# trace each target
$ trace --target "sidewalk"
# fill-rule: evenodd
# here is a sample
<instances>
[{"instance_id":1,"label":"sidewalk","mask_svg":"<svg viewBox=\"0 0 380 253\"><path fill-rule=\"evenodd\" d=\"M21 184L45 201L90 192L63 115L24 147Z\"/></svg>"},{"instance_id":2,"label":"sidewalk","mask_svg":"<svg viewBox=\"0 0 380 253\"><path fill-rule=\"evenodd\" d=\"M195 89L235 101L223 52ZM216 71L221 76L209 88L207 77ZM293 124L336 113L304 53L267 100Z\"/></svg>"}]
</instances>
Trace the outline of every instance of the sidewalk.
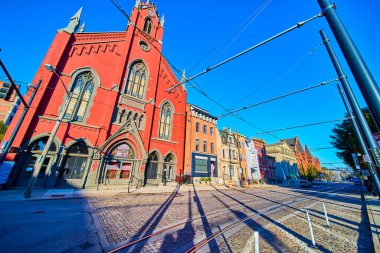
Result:
<instances>
[{"instance_id":1,"label":"sidewalk","mask_svg":"<svg viewBox=\"0 0 380 253\"><path fill-rule=\"evenodd\" d=\"M128 193L128 188L102 189L97 190L96 188L84 189L74 189L35 189L33 190L31 198L25 199L23 196L24 189L10 190L4 190L0 191L0 201L17 201L40 200L62 199L69 198L84 198L93 196L106 195L115 195L121 193ZM142 187L138 189L131 188L129 194L137 194L160 193L171 193L177 190L177 184L169 184L166 186L154 186ZM218 189L222 190L229 189L233 189L236 187L229 188L223 185L195 184L194 187L191 183L187 185L181 185L177 192L191 192L195 190L197 191L212 190ZM262 188L272 187L272 185L264 185ZM262 187L256 184L255 188L259 189Z\"/></svg>"},{"instance_id":2,"label":"sidewalk","mask_svg":"<svg viewBox=\"0 0 380 253\"><path fill-rule=\"evenodd\" d=\"M380 200L376 197L372 196L368 193L364 193L365 201L371 229L372 234L372 238L375 252L380 253Z\"/></svg>"}]
</instances>

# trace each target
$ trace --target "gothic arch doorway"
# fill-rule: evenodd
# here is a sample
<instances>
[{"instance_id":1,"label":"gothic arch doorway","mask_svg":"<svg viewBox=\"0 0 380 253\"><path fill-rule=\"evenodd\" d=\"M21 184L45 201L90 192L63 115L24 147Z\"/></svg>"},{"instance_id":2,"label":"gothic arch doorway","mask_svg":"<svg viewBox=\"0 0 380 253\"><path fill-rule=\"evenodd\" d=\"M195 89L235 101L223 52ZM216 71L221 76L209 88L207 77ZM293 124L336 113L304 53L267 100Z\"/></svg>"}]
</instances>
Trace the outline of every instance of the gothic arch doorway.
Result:
<instances>
[{"instance_id":1,"label":"gothic arch doorway","mask_svg":"<svg viewBox=\"0 0 380 253\"><path fill-rule=\"evenodd\" d=\"M26 153L24 154L23 158L25 162L22 166L17 181L17 186L24 187L28 185L34 171L34 167L37 160L41 158L42 151L45 147L48 137L43 137L36 140L29 145ZM44 187L48 176L50 172L52 163L55 159L57 152L57 146L53 141L47 155L41 168L36 182L34 187Z\"/></svg>"}]
</instances>

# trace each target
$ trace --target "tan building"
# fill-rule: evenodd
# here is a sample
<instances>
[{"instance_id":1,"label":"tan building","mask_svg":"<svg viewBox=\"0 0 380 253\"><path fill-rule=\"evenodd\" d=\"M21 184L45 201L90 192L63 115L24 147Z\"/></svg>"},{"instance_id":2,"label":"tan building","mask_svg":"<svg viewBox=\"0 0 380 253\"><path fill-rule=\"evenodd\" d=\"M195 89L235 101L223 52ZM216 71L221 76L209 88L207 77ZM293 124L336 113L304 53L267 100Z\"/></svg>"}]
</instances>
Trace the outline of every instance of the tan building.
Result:
<instances>
[{"instance_id":1,"label":"tan building","mask_svg":"<svg viewBox=\"0 0 380 253\"><path fill-rule=\"evenodd\" d=\"M217 118L209 114L209 112L194 105L186 104L186 135L184 169L184 175L189 176L197 183L202 178L210 177L213 178L217 178L218 176L217 146L218 138L216 125L217 123ZM214 179L215 184L218 180Z\"/></svg>"},{"instance_id":2,"label":"tan building","mask_svg":"<svg viewBox=\"0 0 380 253\"><path fill-rule=\"evenodd\" d=\"M248 172L249 174L247 163L246 146L246 142L247 138L243 135L240 134L236 132L234 135L237 142L238 149L239 165L240 170L239 173L240 182L240 186L248 186Z\"/></svg>"},{"instance_id":3,"label":"tan building","mask_svg":"<svg viewBox=\"0 0 380 253\"><path fill-rule=\"evenodd\" d=\"M15 113L20 103L20 100L18 96L16 96L16 92L13 92L8 101L7 102L4 98L0 98L0 120L1 120L7 125L9 125L10 121L12 120ZM0 87L4 87L10 85L9 83L2 81L0 81Z\"/></svg>"},{"instance_id":4,"label":"tan building","mask_svg":"<svg viewBox=\"0 0 380 253\"><path fill-rule=\"evenodd\" d=\"M238 153L239 155L239 150L237 145L237 141L235 137L230 128L227 129L219 130L218 153L218 175L223 181L224 185L233 185L237 186L238 184L240 169L239 158Z\"/></svg>"},{"instance_id":5,"label":"tan building","mask_svg":"<svg viewBox=\"0 0 380 253\"><path fill-rule=\"evenodd\" d=\"M286 141L282 140L280 142L272 144L266 145L266 150L267 154L275 158L276 180L286 182L289 180L299 178L299 174L297 164L297 158L293 149L288 145Z\"/></svg>"}]
</instances>

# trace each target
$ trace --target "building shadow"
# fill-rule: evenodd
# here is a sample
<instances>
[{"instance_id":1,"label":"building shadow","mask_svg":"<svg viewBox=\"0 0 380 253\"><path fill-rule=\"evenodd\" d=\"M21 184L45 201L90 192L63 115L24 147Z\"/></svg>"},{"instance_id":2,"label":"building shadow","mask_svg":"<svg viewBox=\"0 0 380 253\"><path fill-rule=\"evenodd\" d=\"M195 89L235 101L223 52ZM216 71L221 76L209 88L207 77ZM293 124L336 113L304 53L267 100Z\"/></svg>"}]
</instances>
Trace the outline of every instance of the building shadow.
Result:
<instances>
[{"instance_id":1,"label":"building shadow","mask_svg":"<svg viewBox=\"0 0 380 253\"><path fill-rule=\"evenodd\" d=\"M330 197L330 199L345 203L345 202L350 201L356 202L356 204L359 204L359 200L358 202L355 198L347 196L342 196L338 198L339 197ZM293 188L294 192L296 192L303 195L307 195L302 197L308 199L312 200L315 200L315 197L313 197L312 192L310 192L299 190ZM336 205L338 205L345 208L353 209L356 211L360 212L361 211L357 209L359 208L356 208L342 204L337 204L337 203L326 200L322 201L325 203ZM289 193L285 193L280 191L265 189L263 189L261 190L266 191L280 194L288 196L300 197L300 195L293 194ZM331 193L321 191L317 191L321 194L329 194ZM343 197L344 201L341 199L339 199ZM323 190L329 190L330 188L326 189ZM308 196L310 197L305 197Z\"/></svg>"},{"instance_id":2,"label":"building shadow","mask_svg":"<svg viewBox=\"0 0 380 253\"><path fill-rule=\"evenodd\" d=\"M215 188L215 190L219 192L243 206L247 209L254 213L258 214L261 217L267 220L274 225L298 239L308 245L311 245L311 240L285 226L273 219L263 213L262 213L247 205L241 201ZM295 208L285 204L274 201L268 200L271 202L278 204L282 206L285 206L297 211L303 212L302 210ZM318 250L322 252L332 252L320 245L318 245ZM262 197L261 198L269 200L266 198Z\"/></svg>"},{"instance_id":3,"label":"building shadow","mask_svg":"<svg viewBox=\"0 0 380 253\"><path fill-rule=\"evenodd\" d=\"M159 223L162 219L167 210L170 206L173 201L179 190L180 186L177 186L175 189L169 196L165 201L153 214L141 227L138 232L125 243L124 244L124 245L128 243L128 242L132 242L141 238L147 237L149 235L153 233L156 228L157 228ZM123 249L122 250L120 246L120 251L127 252L140 252L143 248L145 245L147 241L146 240L142 240L142 241L127 248Z\"/></svg>"},{"instance_id":4,"label":"building shadow","mask_svg":"<svg viewBox=\"0 0 380 253\"><path fill-rule=\"evenodd\" d=\"M259 229L263 230L266 234L265 239L273 247L279 252L283 252L284 250L284 245L281 245L281 244L278 238L271 232L265 229L253 219L251 218L246 214L240 211L231 209L230 210L235 216L236 217L241 220L245 219L244 224L248 226L252 231L256 231ZM222 239L229 251L229 252L233 252L230 245L227 240L223 233L221 233ZM229 209L230 207L222 200L217 196L213 194L212 194L214 198L218 200L222 205ZM254 212L258 215L260 214L256 211ZM212 248L210 252L214 252ZM222 228L219 227L221 231Z\"/></svg>"},{"instance_id":5,"label":"building shadow","mask_svg":"<svg viewBox=\"0 0 380 253\"><path fill-rule=\"evenodd\" d=\"M372 238L372 229L376 229L372 227L371 226L368 216L366 205L365 202L364 191L362 188L361 195L361 221L358 227L359 232L359 236L357 242L357 244L358 252L362 253L369 252L375 252L375 251Z\"/></svg>"},{"instance_id":6,"label":"building shadow","mask_svg":"<svg viewBox=\"0 0 380 253\"><path fill-rule=\"evenodd\" d=\"M186 246L191 247L194 245L195 230L194 230L192 222L186 222L184 227L180 230L176 232L176 236L174 236L172 232L166 235L165 236L159 250L159 252L176 252L179 248L185 244ZM190 189L188 192L188 220L190 221L193 219L192 214L192 199Z\"/></svg>"}]
</instances>

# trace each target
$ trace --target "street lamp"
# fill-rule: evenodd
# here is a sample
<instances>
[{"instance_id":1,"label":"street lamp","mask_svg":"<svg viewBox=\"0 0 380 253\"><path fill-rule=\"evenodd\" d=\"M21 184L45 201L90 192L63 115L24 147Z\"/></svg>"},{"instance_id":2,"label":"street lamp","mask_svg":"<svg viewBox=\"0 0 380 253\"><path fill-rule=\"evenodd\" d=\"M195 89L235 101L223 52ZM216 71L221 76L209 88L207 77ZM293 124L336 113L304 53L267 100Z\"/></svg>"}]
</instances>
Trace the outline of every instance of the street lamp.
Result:
<instances>
[{"instance_id":1,"label":"street lamp","mask_svg":"<svg viewBox=\"0 0 380 253\"><path fill-rule=\"evenodd\" d=\"M60 76L57 72L56 68L49 64L45 64L45 68L49 71L56 75L63 85L65 89L68 98L65 102L64 106L61 111L58 117L55 125L49 137L41 154L41 155L36 161L34 168L33 174L27 187L24 192L24 198L30 198L33 189L39 174L42 166L46 158L48 152L54 139L60 125L64 117L71 99L71 95L68 91L65 85Z\"/></svg>"}]
</instances>

